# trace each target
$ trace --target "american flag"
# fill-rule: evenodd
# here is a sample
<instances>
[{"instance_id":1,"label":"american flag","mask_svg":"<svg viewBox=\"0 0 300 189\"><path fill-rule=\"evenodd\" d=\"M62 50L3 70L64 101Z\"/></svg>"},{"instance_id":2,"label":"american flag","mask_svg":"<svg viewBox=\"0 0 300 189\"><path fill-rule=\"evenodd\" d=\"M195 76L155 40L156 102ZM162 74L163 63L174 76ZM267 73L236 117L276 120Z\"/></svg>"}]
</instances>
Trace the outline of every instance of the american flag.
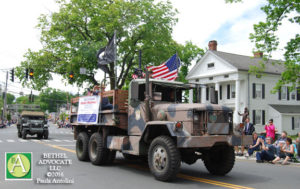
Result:
<instances>
[{"instance_id":1,"label":"american flag","mask_svg":"<svg viewBox=\"0 0 300 189\"><path fill-rule=\"evenodd\" d=\"M173 56L164 63L158 66L149 66L148 69L152 70L152 78L170 80L168 81L173 81L177 78L178 74L178 69L180 66L180 59L177 54L174 54Z\"/></svg>"}]
</instances>

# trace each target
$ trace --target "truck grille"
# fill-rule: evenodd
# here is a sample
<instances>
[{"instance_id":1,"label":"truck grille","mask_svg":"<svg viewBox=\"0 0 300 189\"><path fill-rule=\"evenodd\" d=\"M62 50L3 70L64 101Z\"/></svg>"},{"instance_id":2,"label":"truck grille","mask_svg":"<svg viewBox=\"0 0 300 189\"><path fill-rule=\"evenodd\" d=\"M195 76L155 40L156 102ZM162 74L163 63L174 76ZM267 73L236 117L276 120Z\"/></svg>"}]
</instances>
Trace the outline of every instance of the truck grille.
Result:
<instances>
[{"instance_id":1,"label":"truck grille","mask_svg":"<svg viewBox=\"0 0 300 189\"><path fill-rule=\"evenodd\" d=\"M30 124L30 127L33 128L42 128L44 126L41 124Z\"/></svg>"}]
</instances>

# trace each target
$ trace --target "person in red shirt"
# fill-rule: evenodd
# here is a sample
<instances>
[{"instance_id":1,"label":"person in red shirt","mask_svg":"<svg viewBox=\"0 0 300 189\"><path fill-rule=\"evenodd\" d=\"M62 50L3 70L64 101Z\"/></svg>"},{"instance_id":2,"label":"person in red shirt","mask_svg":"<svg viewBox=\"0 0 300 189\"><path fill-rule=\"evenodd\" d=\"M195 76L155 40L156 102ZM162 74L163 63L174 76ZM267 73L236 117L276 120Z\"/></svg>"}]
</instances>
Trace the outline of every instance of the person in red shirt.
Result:
<instances>
[{"instance_id":1,"label":"person in red shirt","mask_svg":"<svg viewBox=\"0 0 300 189\"><path fill-rule=\"evenodd\" d=\"M273 119L270 119L268 124L265 125L265 131L262 133L266 133L266 137L270 137L274 140L272 141L275 141L275 134L277 131L274 124L273 123Z\"/></svg>"}]
</instances>

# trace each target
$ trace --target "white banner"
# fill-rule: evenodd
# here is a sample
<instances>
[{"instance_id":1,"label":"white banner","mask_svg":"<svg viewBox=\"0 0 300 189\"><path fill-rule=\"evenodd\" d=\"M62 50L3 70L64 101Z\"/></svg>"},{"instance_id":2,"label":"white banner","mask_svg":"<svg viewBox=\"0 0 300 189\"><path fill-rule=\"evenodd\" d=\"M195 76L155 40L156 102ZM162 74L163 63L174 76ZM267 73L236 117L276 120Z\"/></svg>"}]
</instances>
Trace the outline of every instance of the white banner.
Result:
<instances>
[{"instance_id":1,"label":"white banner","mask_svg":"<svg viewBox=\"0 0 300 189\"><path fill-rule=\"evenodd\" d=\"M93 124L97 124L98 120L98 117L100 100L99 96L87 96L83 97L80 97L79 102L78 112L77 121L78 123Z\"/></svg>"}]
</instances>

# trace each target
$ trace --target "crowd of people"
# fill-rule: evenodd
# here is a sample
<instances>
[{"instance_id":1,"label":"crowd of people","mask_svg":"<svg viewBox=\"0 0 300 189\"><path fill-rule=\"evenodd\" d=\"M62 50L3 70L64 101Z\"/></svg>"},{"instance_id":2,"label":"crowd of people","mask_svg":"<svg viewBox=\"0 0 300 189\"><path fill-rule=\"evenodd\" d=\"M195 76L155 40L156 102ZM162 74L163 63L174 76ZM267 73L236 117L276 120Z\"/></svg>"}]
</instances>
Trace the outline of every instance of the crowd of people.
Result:
<instances>
[{"instance_id":1,"label":"crowd of people","mask_svg":"<svg viewBox=\"0 0 300 189\"><path fill-rule=\"evenodd\" d=\"M298 162L300 158L300 131L294 145L292 139L288 135L286 131L283 131L280 136L277 140L275 140L276 136L276 132L278 132L273 122L273 119L270 119L268 123L265 126L263 131L260 136L255 132L255 127L250 121L248 110L246 107L243 114L239 113L240 116L243 116L240 133L244 135L252 135L253 142L251 146L247 146L247 150L246 157L252 156L255 154L257 163L268 162L275 164L282 160L281 164L285 165L289 163L289 161L294 161ZM235 152L239 157L244 155L245 146L240 146L241 152L239 152L239 147L235 145Z\"/></svg>"}]
</instances>

